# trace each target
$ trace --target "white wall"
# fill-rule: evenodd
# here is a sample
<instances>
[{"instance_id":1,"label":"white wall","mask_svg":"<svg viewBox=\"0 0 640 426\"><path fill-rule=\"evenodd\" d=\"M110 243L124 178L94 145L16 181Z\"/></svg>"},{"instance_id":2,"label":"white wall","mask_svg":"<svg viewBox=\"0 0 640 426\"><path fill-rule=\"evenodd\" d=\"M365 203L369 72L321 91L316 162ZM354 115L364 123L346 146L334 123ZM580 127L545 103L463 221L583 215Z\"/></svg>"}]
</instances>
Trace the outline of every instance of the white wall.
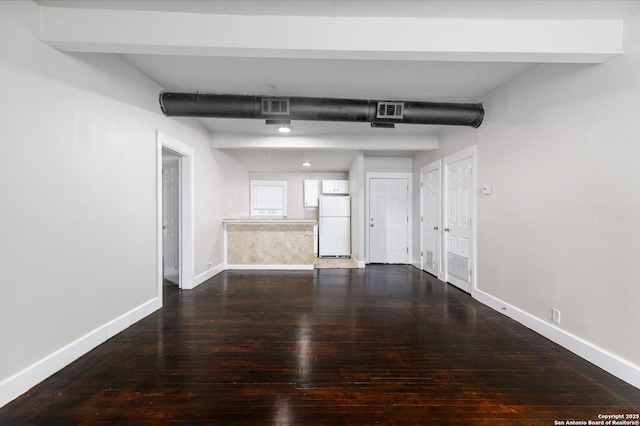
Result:
<instances>
[{"instance_id":1,"label":"white wall","mask_svg":"<svg viewBox=\"0 0 640 426\"><path fill-rule=\"evenodd\" d=\"M309 179L348 180L348 172L301 172L297 173L291 172L250 172L250 180L280 180L287 181L287 217L292 218L318 218L318 208L305 208L303 196L303 181ZM248 188L246 194L247 200L250 196Z\"/></svg>"},{"instance_id":2,"label":"white wall","mask_svg":"<svg viewBox=\"0 0 640 426\"><path fill-rule=\"evenodd\" d=\"M640 51L637 47L603 65L543 65L501 87L484 99L486 118L479 130L459 129L445 131L439 138L440 149L434 153L424 153L414 158L414 172L431 161L473 144L477 146L477 186L493 185L494 195L477 197L478 260L477 295L488 295L487 300L502 301L520 312L521 317L545 326L562 341L576 344L588 356L595 351L605 355L601 365L610 371L618 369L627 381L640 385L640 308L640 267L637 260L640 249L640 120ZM556 329L551 326L551 308L562 310L561 325ZM419 226L414 220L414 234L418 236Z\"/></svg>"},{"instance_id":3,"label":"white wall","mask_svg":"<svg viewBox=\"0 0 640 426\"><path fill-rule=\"evenodd\" d=\"M224 260L224 235L222 223L222 219L226 217L239 217L241 213L249 211L250 200L248 195L250 191L249 182L249 172L231 155L222 151L210 148L210 138L206 146L199 144L195 150L196 191L194 196L195 210L195 275L199 276L207 270L209 261L214 268L223 266Z\"/></svg>"},{"instance_id":4,"label":"white wall","mask_svg":"<svg viewBox=\"0 0 640 426\"><path fill-rule=\"evenodd\" d=\"M217 218L248 207L234 194L248 183L248 175L238 163L209 147L209 133L194 120L164 118L156 102L160 87L113 55L71 55L58 52L38 40L39 12L35 2L0 2L0 80L5 82L0 120L0 161L2 198L0 220L3 224L0 234L0 268L3 272L0 322L0 405L95 345L161 305L156 284L156 128L195 149L196 238L195 242L196 272L204 270L206 260L223 263L221 229Z\"/></svg>"},{"instance_id":5,"label":"white wall","mask_svg":"<svg viewBox=\"0 0 640 426\"><path fill-rule=\"evenodd\" d=\"M370 157L364 156L364 168L365 172L412 172L412 161L411 157Z\"/></svg>"},{"instance_id":6,"label":"white wall","mask_svg":"<svg viewBox=\"0 0 640 426\"><path fill-rule=\"evenodd\" d=\"M365 216L366 185L364 167L364 157L361 151L354 158L349 171L349 189L351 197L351 207L352 211L351 222L351 246L352 256L358 263L358 267L364 267L365 263L365 229L364 227L366 223Z\"/></svg>"}]
</instances>

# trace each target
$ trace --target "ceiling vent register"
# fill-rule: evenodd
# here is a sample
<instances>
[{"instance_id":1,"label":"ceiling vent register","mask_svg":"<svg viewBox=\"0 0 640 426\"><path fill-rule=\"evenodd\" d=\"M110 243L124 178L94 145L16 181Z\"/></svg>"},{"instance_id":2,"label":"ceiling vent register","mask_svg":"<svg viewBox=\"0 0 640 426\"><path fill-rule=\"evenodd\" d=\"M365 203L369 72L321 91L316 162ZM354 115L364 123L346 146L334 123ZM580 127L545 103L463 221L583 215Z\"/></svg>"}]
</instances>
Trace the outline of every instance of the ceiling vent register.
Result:
<instances>
[{"instance_id":1,"label":"ceiling vent register","mask_svg":"<svg viewBox=\"0 0 640 426\"><path fill-rule=\"evenodd\" d=\"M261 113L266 116L269 115L285 116L290 114L289 111L289 99L283 98L262 98L262 108Z\"/></svg>"},{"instance_id":2,"label":"ceiling vent register","mask_svg":"<svg viewBox=\"0 0 640 426\"><path fill-rule=\"evenodd\" d=\"M378 102L377 113L377 119L403 119L404 102Z\"/></svg>"}]
</instances>

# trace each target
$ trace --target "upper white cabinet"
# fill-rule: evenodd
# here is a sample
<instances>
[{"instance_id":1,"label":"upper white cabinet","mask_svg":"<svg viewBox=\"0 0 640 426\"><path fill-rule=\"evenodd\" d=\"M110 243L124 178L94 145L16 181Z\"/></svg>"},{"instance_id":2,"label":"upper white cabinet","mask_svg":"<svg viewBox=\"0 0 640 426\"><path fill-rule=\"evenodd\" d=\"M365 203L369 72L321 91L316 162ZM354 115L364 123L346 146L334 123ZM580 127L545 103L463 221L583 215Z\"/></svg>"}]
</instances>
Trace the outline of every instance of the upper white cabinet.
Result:
<instances>
[{"instance_id":1,"label":"upper white cabinet","mask_svg":"<svg viewBox=\"0 0 640 426\"><path fill-rule=\"evenodd\" d=\"M318 208L319 190L319 180L303 180L304 188L304 208Z\"/></svg>"},{"instance_id":2,"label":"upper white cabinet","mask_svg":"<svg viewBox=\"0 0 640 426\"><path fill-rule=\"evenodd\" d=\"M322 194L349 194L349 180L322 180Z\"/></svg>"}]
</instances>

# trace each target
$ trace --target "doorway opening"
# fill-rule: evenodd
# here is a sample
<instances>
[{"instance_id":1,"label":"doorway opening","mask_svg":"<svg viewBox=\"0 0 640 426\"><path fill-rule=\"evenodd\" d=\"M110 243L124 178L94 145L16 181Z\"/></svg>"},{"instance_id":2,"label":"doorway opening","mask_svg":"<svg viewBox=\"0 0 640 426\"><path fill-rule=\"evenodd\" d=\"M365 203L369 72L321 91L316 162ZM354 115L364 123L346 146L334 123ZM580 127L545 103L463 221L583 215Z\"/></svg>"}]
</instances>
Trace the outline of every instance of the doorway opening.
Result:
<instances>
[{"instance_id":1,"label":"doorway opening","mask_svg":"<svg viewBox=\"0 0 640 426\"><path fill-rule=\"evenodd\" d=\"M163 255L163 284L166 285L172 284L180 286L179 272L180 270L180 252L179 248L180 236L180 205L181 201L180 186L180 175L181 157L177 154L163 147L162 152L162 228L163 235L162 237Z\"/></svg>"},{"instance_id":2,"label":"doorway opening","mask_svg":"<svg viewBox=\"0 0 640 426\"><path fill-rule=\"evenodd\" d=\"M156 131L157 183L157 286L158 296L162 298L162 288L165 282L173 283L182 289L193 289L194 265L194 231L193 208L193 159L194 153L192 148L161 132Z\"/></svg>"}]
</instances>

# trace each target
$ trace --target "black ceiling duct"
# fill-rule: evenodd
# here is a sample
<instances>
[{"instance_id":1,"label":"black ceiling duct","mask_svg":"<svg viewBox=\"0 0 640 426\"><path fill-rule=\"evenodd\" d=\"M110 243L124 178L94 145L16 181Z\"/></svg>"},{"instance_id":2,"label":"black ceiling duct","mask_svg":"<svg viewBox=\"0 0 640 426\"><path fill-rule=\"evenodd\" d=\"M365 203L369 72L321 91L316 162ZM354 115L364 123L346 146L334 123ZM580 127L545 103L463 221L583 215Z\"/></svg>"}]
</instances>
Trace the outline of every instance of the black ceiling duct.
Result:
<instances>
[{"instance_id":1,"label":"black ceiling duct","mask_svg":"<svg viewBox=\"0 0 640 426\"><path fill-rule=\"evenodd\" d=\"M259 119L362 122L377 123L395 123L469 126L476 128L481 125L484 117L484 110L481 103L451 103L365 100L295 97L257 96L170 92L161 92L159 98L161 109L166 116Z\"/></svg>"}]
</instances>

